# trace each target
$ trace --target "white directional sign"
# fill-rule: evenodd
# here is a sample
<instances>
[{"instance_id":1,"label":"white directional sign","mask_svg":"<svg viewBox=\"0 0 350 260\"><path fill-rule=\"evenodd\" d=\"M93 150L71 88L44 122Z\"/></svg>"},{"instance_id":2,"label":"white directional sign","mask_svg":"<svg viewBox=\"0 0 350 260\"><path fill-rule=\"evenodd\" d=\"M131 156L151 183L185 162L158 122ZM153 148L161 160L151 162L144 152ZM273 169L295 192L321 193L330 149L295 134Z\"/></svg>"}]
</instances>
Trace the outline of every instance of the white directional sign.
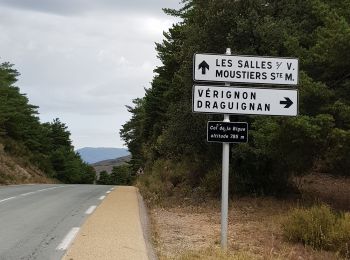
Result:
<instances>
[{"instance_id":1,"label":"white directional sign","mask_svg":"<svg viewBox=\"0 0 350 260\"><path fill-rule=\"evenodd\" d=\"M298 113L298 91L293 89L273 89L253 88L237 87L215 86L203 86L195 85L193 88L193 112L207 113L228 114L266 115L291 116L296 116Z\"/></svg>"},{"instance_id":2,"label":"white directional sign","mask_svg":"<svg viewBox=\"0 0 350 260\"><path fill-rule=\"evenodd\" d=\"M268 84L291 85L297 85L299 78L299 63L298 59L292 58L284 58L262 57L225 55L205 54L195 54L193 63L194 81L208 81L225 82L248 83Z\"/></svg>"}]
</instances>

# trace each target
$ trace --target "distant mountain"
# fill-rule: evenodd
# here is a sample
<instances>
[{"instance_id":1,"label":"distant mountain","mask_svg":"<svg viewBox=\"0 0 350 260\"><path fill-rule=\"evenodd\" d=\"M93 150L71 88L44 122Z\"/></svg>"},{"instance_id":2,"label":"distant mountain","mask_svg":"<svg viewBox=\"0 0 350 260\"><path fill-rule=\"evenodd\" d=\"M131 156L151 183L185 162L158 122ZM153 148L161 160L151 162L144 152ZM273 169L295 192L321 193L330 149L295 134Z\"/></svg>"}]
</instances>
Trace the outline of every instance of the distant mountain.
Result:
<instances>
[{"instance_id":1,"label":"distant mountain","mask_svg":"<svg viewBox=\"0 0 350 260\"><path fill-rule=\"evenodd\" d=\"M123 148L106 148L102 147L94 148L90 147L87 147L76 150L84 161L90 164L101 161L106 160L113 159L125 156L130 155L129 151L127 149Z\"/></svg>"},{"instance_id":2,"label":"distant mountain","mask_svg":"<svg viewBox=\"0 0 350 260\"><path fill-rule=\"evenodd\" d=\"M114 159L101 161L91 164L93 166L97 173L99 173L102 171L106 171L109 173L111 173L114 166L119 166L125 164L131 160L131 155L127 155L129 156L126 156Z\"/></svg>"}]
</instances>

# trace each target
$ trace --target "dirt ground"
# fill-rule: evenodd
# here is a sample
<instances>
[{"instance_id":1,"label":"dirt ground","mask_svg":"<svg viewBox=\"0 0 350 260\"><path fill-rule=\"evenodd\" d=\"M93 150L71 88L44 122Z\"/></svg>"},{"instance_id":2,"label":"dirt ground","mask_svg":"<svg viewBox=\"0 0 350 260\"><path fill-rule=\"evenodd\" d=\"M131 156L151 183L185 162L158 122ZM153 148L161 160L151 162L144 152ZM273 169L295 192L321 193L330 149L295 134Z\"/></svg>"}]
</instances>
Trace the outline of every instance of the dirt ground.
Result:
<instances>
[{"instance_id":1,"label":"dirt ground","mask_svg":"<svg viewBox=\"0 0 350 260\"><path fill-rule=\"evenodd\" d=\"M350 211L350 178L335 178L330 176L317 174L311 174L296 180L297 185L301 191L306 201L307 200L318 200L326 203L332 206L333 208L346 211Z\"/></svg>"},{"instance_id":2,"label":"dirt ground","mask_svg":"<svg viewBox=\"0 0 350 260\"><path fill-rule=\"evenodd\" d=\"M341 259L334 252L316 251L301 244L293 244L286 241L282 234L281 223L283 219L287 215L289 210L303 203L298 200L278 200L274 198L236 198L229 202L229 252L244 252L248 254L250 259L316 259L324 260ZM184 254L188 252L220 247L220 200L210 200L197 206L191 206L189 202L184 204L176 203L172 206L160 207L154 207L150 210L153 230L153 238L156 250L160 259L179 259ZM302 181L304 190L307 194L309 200L321 200L321 198L329 198L333 194L333 198L338 196L341 200L338 204L335 200L330 201L338 207L348 208L350 195L350 180L336 179L324 176L312 176ZM334 195L335 190L339 191Z\"/></svg>"}]
</instances>

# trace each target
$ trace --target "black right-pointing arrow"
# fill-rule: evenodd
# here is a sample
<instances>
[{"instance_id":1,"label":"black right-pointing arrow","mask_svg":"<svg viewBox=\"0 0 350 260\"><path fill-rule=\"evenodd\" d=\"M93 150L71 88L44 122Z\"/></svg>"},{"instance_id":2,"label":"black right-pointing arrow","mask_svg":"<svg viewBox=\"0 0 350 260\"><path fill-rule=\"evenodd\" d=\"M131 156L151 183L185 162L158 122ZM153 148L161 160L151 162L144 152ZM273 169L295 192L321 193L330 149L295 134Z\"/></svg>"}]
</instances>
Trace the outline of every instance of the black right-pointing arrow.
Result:
<instances>
[{"instance_id":1,"label":"black right-pointing arrow","mask_svg":"<svg viewBox=\"0 0 350 260\"><path fill-rule=\"evenodd\" d=\"M209 64L205 62L207 61L204 60L199 64L198 69L202 69L202 75L205 75L206 73L206 69L210 70L209 69Z\"/></svg>"},{"instance_id":2,"label":"black right-pointing arrow","mask_svg":"<svg viewBox=\"0 0 350 260\"><path fill-rule=\"evenodd\" d=\"M282 105L285 105L284 108L288 108L294 103L289 99L291 98L285 97L284 98L285 100L280 101L281 106Z\"/></svg>"}]
</instances>

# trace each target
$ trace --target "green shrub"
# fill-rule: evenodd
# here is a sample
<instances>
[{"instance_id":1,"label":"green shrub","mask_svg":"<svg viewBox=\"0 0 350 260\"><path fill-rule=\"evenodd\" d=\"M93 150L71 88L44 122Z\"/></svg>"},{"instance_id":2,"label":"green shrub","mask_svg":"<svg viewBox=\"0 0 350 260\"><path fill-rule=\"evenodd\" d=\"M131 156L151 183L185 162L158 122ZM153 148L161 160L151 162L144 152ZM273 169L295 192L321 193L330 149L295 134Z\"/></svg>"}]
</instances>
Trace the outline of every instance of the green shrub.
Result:
<instances>
[{"instance_id":1,"label":"green shrub","mask_svg":"<svg viewBox=\"0 0 350 260\"><path fill-rule=\"evenodd\" d=\"M113 167L112 172L110 176L111 184L116 185L130 185L132 181L132 175L131 177L132 170L129 165L118 165L120 166L115 166Z\"/></svg>"},{"instance_id":2,"label":"green shrub","mask_svg":"<svg viewBox=\"0 0 350 260\"><path fill-rule=\"evenodd\" d=\"M221 194L222 173L221 165L218 165L211 170L208 171L208 172L201 181L201 187L202 185L204 189L214 196L219 198Z\"/></svg>"},{"instance_id":3,"label":"green shrub","mask_svg":"<svg viewBox=\"0 0 350 260\"><path fill-rule=\"evenodd\" d=\"M170 160L158 159L151 166L145 168L145 174L137 178L137 185L145 199L150 203L157 204L163 201L163 199L173 196L186 197L190 197L201 200L204 198L205 192L205 188L199 186L203 177L201 176L198 164L195 160L191 161L187 159L175 162Z\"/></svg>"},{"instance_id":4,"label":"green shrub","mask_svg":"<svg viewBox=\"0 0 350 260\"><path fill-rule=\"evenodd\" d=\"M139 177L136 182L136 185L139 189L142 195L149 205L156 205L160 203L161 202L161 198L165 197L167 193L166 191L166 187L162 181L160 179L159 175L149 174L151 173L145 173L145 174Z\"/></svg>"},{"instance_id":5,"label":"green shrub","mask_svg":"<svg viewBox=\"0 0 350 260\"><path fill-rule=\"evenodd\" d=\"M348 157L350 152L350 130L344 130L335 128L332 132L330 140L330 144L328 150L325 161L327 167L327 171L334 175L338 175L349 176L350 161Z\"/></svg>"},{"instance_id":6,"label":"green shrub","mask_svg":"<svg viewBox=\"0 0 350 260\"><path fill-rule=\"evenodd\" d=\"M102 185L111 185L111 178L109 174L108 175L107 171L101 171L99 177L98 181L97 179L97 184Z\"/></svg>"},{"instance_id":7,"label":"green shrub","mask_svg":"<svg viewBox=\"0 0 350 260\"><path fill-rule=\"evenodd\" d=\"M290 241L295 242L301 242L316 249L322 249L336 251L347 257L350 257L350 253L349 249L350 243L350 213L336 213L330 209L330 207L326 205L318 205L307 209L299 208L292 210L282 225L285 237Z\"/></svg>"}]
</instances>

